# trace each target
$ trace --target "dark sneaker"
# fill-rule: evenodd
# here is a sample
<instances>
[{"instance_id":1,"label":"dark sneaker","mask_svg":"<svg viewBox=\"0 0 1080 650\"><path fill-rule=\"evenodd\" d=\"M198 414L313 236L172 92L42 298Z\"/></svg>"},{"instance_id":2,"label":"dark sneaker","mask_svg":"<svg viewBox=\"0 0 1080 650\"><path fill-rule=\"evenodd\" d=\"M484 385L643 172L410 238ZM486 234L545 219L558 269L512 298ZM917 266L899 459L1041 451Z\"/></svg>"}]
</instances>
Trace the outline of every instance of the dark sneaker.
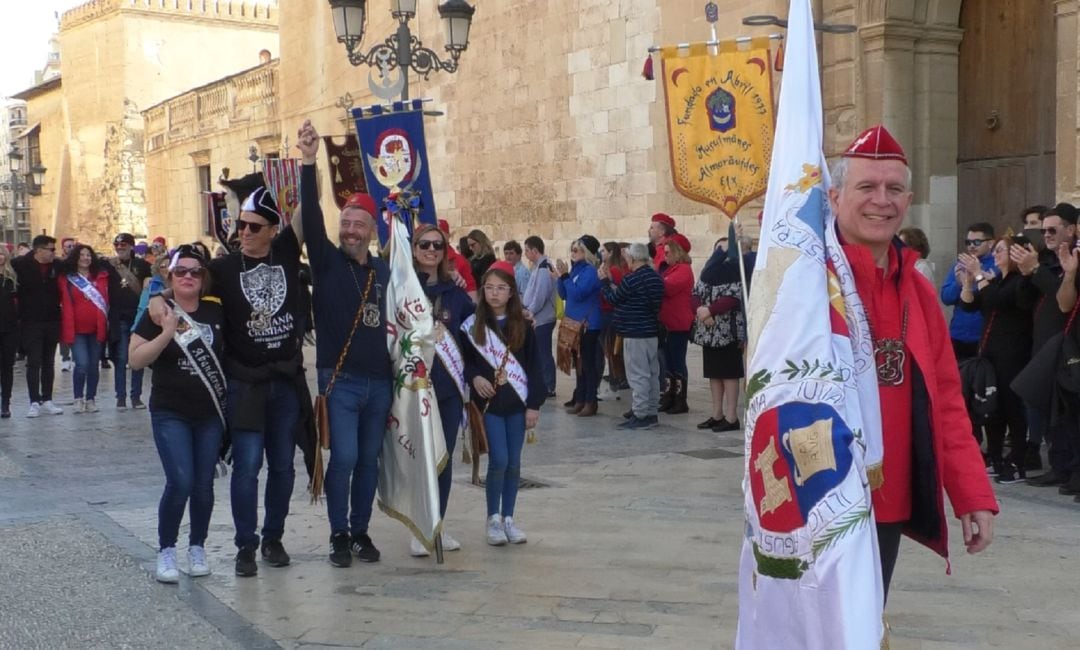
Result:
<instances>
[{"instance_id":1,"label":"dark sneaker","mask_svg":"<svg viewBox=\"0 0 1080 650\"><path fill-rule=\"evenodd\" d=\"M381 556L380 551L376 548L371 539L366 533L362 533L352 536L351 550L356 556L359 561L372 563L379 561Z\"/></svg>"},{"instance_id":2,"label":"dark sneaker","mask_svg":"<svg viewBox=\"0 0 1080 650\"><path fill-rule=\"evenodd\" d=\"M329 560L332 565L343 568L351 566L352 560L352 556L350 550L350 535L346 532L332 534L330 538L331 551L329 556Z\"/></svg>"},{"instance_id":3,"label":"dark sneaker","mask_svg":"<svg viewBox=\"0 0 1080 650\"><path fill-rule=\"evenodd\" d=\"M649 430L659 426L658 417L657 415L652 415L641 418L635 417L632 424L626 427L627 429L638 430Z\"/></svg>"},{"instance_id":4,"label":"dark sneaker","mask_svg":"<svg viewBox=\"0 0 1080 650\"><path fill-rule=\"evenodd\" d=\"M727 421L725 417L712 428L712 432L719 432L736 431L741 429L741 424L737 419L733 422Z\"/></svg>"},{"instance_id":5,"label":"dark sneaker","mask_svg":"<svg viewBox=\"0 0 1080 650\"><path fill-rule=\"evenodd\" d=\"M631 413L631 417L616 425L616 429L620 430L624 430L633 429L635 424L639 419Z\"/></svg>"},{"instance_id":6,"label":"dark sneaker","mask_svg":"<svg viewBox=\"0 0 1080 650\"><path fill-rule=\"evenodd\" d=\"M1025 481L1025 470L1016 466L1012 463L1006 462L1000 468L998 474L995 478L995 482L1002 484L1015 484Z\"/></svg>"},{"instance_id":7,"label":"dark sneaker","mask_svg":"<svg viewBox=\"0 0 1080 650\"><path fill-rule=\"evenodd\" d=\"M133 397L131 401L131 407L134 409L145 409L146 407L140 398Z\"/></svg>"},{"instance_id":8,"label":"dark sneaker","mask_svg":"<svg viewBox=\"0 0 1080 650\"><path fill-rule=\"evenodd\" d=\"M1059 487L1059 494L1066 495L1080 495L1080 474L1074 474L1070 479Z\"/></svg>"},{"instance_id":9,"label":"dark sneaker","mask_svg":"<svg viewBox=\"0 0 1080 650\"><path fill-rule=\"evenodd\" d=\"M718 420L710 416L708 419L696 425L696 428L700 430L711 429L726 422L725 418Z\"/></svg>"},{"instance_id":10,"label":"dark sneaker","mask_svg":"<svg viewBox=\"0 0 1080 650\"><path fill-rule=\"evenodd\" d=\"M236 556L235 563L235 575L242 577L248 577L255 576L258 570L255 558L255 547L244 547L239 550Z\"/></svg>"},{"instance_id":11,"label":"dark sneaker","mask_svg":"<svg viewBox=\"0 0 1080 650\"><path fill-rule=\"evenodd\" d=\"M632 409L631 409L626 412L623 413L622 416L626 421L635 417L634 413Z\"/></svg>"},{"instance_id":12,"label":"dark sneaker","mask_svg":"<svg viewBox=\"0 0 1080 650\"><path fill-rule=\"evenodd\" d=\"M1031 478L1026 481L1028 485L1036 487L1050 487L1062 485L1068 481L1068 477L1052 469L1043 474Z\"/></svg>"},{"instance_id":13,"label":"dark sneaker","mask_svg":"<svg viewBox=\"0 0 1080 650\"><path fill-rule=\"evenodd\" d=\"M116 400L116 409L119 411L123 411L127 410L126 398L121 397Z\"/></svg>"},{"instance_id":14,"label":"dark sneaker","mask_svg":"<svg viewBox=\"0 0 1080 650\"><path fill-rule=\"evenodd\" d=\"M1041 470L1043 467L1040 453L1037 448L1033 449L1029 448L1025 454L1024 467L1025 471L1032 471Z\"/></svg>"},{"instance_id":15,"label":"dark sneaker","mask_svg":"<svg viewBox=\"0 0 1080 650\"><path fill-rule=\"evenodd\" d=\"M281 567L288 566L291 560L284 548L280 540L263 540L261 547L261 554L264 560L273 567Z\"/></svg>"}]
</instances>

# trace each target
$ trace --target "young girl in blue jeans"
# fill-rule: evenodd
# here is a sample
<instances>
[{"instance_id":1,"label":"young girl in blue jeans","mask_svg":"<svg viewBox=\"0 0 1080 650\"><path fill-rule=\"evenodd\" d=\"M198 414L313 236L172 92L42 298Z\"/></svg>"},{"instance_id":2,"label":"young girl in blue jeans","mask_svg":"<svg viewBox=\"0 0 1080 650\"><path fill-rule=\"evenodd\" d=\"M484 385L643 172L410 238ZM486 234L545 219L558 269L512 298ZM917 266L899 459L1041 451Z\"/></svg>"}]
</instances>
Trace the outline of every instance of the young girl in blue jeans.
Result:
<instances>
[{"instance_id":1,"label":"young girl in blue jeans","mask_svg":"<svg viewBox=\"0 0 1080 650\"><path fill-rule=\"evenodd\" d=\"M480 282L476 313L462 323L461 329L468 344L462 346L467 380L472 389L471 400L483 411L489 451L486 485L487 513L487 542L492 545L517 544L526 542L526 534L514 523L514 511L521 469L521 456L526 431L538 425L540 407L547 396L536 339L531 326L524 319L520 295L515 284L513 267L502 261L493 263Z\"/></svg>"}]
</instances>

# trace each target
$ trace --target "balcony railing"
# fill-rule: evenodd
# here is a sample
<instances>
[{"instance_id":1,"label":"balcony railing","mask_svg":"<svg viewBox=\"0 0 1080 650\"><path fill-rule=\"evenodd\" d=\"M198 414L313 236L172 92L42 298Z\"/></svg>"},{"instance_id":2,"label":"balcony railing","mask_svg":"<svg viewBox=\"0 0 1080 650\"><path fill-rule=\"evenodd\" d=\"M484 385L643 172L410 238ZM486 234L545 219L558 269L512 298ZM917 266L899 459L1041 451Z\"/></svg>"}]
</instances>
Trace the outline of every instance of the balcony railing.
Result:
<instances>
[{"instance_id":1,"label":"balcony railing","mask_svg":"<svg viewBox=\"0 0 1080 650\"><path fill-rule=\"evenodd\" d=\"M167 100L143 112L147 151L151 152L181 142L253 122L274 120L277 116L278 61L274 61Z\"/></svg>"}]
</instances>

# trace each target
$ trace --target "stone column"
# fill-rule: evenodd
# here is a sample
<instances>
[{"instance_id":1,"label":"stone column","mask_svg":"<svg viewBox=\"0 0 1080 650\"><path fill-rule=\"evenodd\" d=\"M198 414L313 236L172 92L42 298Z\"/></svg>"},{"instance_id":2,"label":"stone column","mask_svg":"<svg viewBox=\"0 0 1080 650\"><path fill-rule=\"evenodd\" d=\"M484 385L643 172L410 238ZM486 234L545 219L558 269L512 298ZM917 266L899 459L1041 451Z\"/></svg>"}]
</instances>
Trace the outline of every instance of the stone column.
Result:
<instances>
[{"instance_id":1,"label":"stone column","mask_svg":"<svg viewBox=\"0 0 1080 650\"><path fill-rule=\"evenodd\" d=\"M1078 32L1078 0L1055 0L1055 20L1057 37L1056 114L1056 171L1055 188L1056 200L1080 203L1080 158L1077 154L1080 137L1080 120L1077 109L1080 70L1078 72L1078 43L1080 39Z\"/></svg>"}]
</instances>

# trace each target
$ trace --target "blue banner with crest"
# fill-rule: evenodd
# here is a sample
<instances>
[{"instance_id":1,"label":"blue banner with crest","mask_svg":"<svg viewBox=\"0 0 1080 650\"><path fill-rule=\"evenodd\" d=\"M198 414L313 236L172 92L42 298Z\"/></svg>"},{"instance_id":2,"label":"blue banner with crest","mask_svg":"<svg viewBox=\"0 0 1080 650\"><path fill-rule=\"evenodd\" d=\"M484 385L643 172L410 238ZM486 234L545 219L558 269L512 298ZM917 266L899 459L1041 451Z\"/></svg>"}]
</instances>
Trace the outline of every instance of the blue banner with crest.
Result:
<instances>
[{"instance_id":1,"label":"blue banner with crest","mask_svg":"<svg viewBox=\"0 0 1080 650\"><path fill-rule=\"evenodd\" d=\"M403 210L412 213L403 219L412 233L419 223L436 225L437 219L429 172L430 166L427 156L423 122L422 99L408 102L396 102L389 106L376 105L365 108L354 108L351 112L355 122L368 191L384 212L376 217L380 247L385 247L389 238L393 214Z\"/></svg>"}]
</instances>

